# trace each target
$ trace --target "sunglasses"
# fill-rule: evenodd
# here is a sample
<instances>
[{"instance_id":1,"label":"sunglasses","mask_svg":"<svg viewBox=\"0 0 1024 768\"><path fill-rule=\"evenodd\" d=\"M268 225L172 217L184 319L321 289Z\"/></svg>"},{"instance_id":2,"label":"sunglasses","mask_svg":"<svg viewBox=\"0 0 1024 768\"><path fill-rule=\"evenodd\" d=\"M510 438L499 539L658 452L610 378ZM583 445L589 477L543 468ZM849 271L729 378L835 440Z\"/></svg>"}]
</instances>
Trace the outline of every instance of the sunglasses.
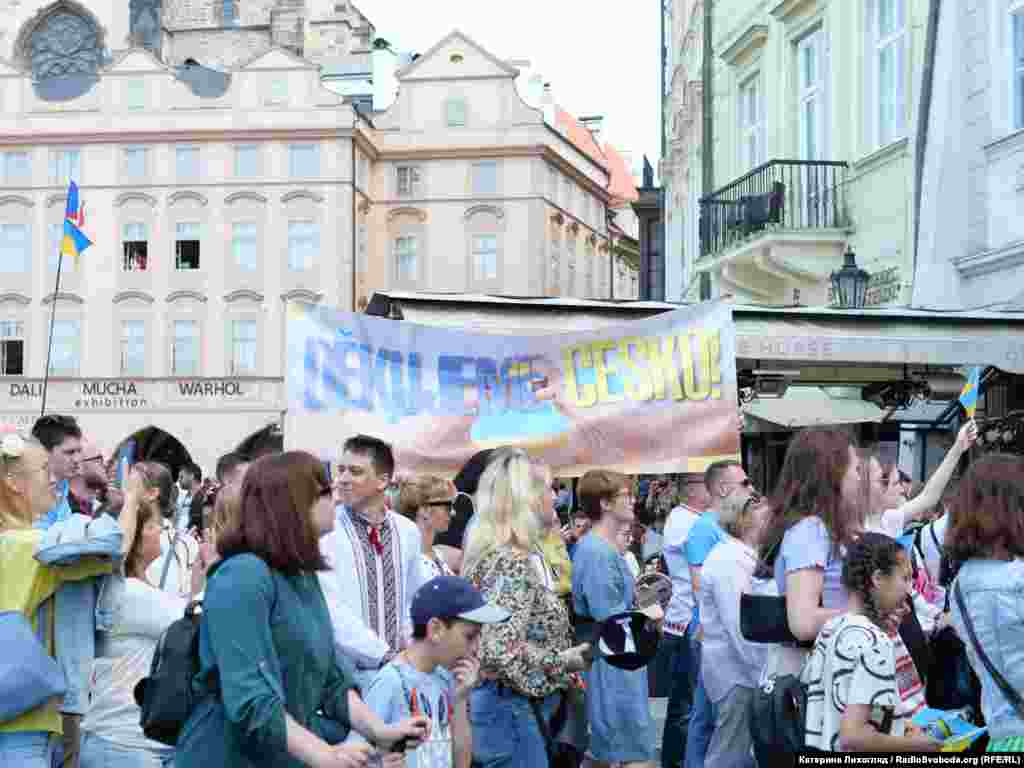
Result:
<instances>
[{"instance_id":1,"label":"sunglasses","mask_svg":"<svg viewBox=\"0 0 1024 768\"><path fill-rule=\"evenodd\" d=\"M424 503L424 506L429 506L444 507L448 509L449 513L453 513L455 506L455 499L447 499L449 500L428 501Z\"/></svg>"}]
</instances>

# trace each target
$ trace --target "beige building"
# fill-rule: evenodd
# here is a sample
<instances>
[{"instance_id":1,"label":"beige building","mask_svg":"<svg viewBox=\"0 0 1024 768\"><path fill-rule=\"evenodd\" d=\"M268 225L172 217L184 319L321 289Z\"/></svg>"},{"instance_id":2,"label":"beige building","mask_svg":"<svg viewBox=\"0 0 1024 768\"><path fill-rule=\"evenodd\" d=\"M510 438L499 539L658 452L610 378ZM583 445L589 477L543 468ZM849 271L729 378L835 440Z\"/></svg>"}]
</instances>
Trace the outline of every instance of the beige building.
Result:
<instances>
[{"instance_id":1,"label":"beige building","mask_svg":"<svg viewBox=\"0 0 1024 768\"><path fill-rule=\"evenodd\" d=\"M715 0L712 11L711 137L704 136L702 63L705 7L699 0L675 0L668 23L672 33L671 91L666 110L668 144L663 169L666 190L667 270L678 270L671 286L681 286L688 298L697 298L703 284L704 296L735 295L739 302L815 306L831 303L829 274L843 265L843 252L852 247L859 265L872 274L866 303L871 306L908 304L913 277L914 229L913 212L916 105L923 66L928 3L923 0ZM705 162L711 159L713 182L707 190L700 184Z\"/></svg>"},{"instance_id":2,"label":"beige building","mask_svg":"<svg viewBox=\"0 0 1024 768\"><path fill-rule=\"evenodd\" d=\"M585 151L517 94L517 69L456 32L397 73L398 93L388 110L361 116L350 98L374 62L374 28L350 3L276 0L259 3L138 0L120 5L0 1L0 420L29 426L41 410L49 333L53 336L46 410L75 414L107 451L141 430L155 427L163 443L180 443L204 469L249 436L280 422L285 402L282 365L287 304L298 301L360 308L377 289L589 296L609 296L608 166L602 154ZM85 230L95 243L76 264L63 260L59 294L54 289L67 183L76 180L85 204ZM618 287L622 298L631 284L627 269ZM338 76L325 88L327 69Z\"/></svg>"}]
</instances>

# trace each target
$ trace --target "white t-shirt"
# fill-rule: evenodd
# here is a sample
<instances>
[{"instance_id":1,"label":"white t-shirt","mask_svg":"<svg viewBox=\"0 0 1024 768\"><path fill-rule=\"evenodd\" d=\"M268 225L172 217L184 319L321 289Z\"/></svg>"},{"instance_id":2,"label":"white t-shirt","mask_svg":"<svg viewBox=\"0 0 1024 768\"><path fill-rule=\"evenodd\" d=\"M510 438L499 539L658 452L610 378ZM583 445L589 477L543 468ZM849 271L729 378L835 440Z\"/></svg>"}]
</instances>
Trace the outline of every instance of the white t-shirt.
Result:
<instances>
[{"instance_id":1,"label":"white t-shirt","mask_svg":"<svg viewBox=\"0 0 1024 768\"><path fill-rule=\"evenodd\" d=\"M879 732L900 736L904 734L905 722L899 710L902 703L897 689L895 652L893 642L883 631L865 616L847 613L830 620L821 630L801 675L801 681L808 685L808 696L805 745L831 752L839 751L840 719L848 704L871 704L870 722Z\"/></svg>"},{"instance_id":2,"label":"white t-shirt","mask_svg":"<svg viewBox=\"0 0 1024 768\"><path fill-rule=\"evenodd\" d=\"M117 580L111 587L121 590L116 603L117 610L111 631L99 634L90 683L89 705L80 728L126 748L173 753L173 748L145 738L140 727L140 710L134 699L134 688L141 679L149 674L154 651L160 637L169 625L184 615L188 600L159 590L136 578Z\"/></svg>"},{"instance_id":3,"label":"white t-shirt","mask_svg":"<svg viewBox=\"0 0 1024 768\"><path fill-rule=\"evenodd\" d=\"M165 520L161 534L161 555L147 568L146 577L151 584L159 586L164 570L164 565L171 548L171 543L175 542L175 554L167 569L167 577L163 588L165 592L180 596L188 596L191 591L191 571L199 557L199 546L197 541L183 530L176 536L174 527Z\"/></svg>"},{"instance_id":4,"label":"white t-shirt","mask_svg":"<svg viewBox=\"0 0 1024 768\"><path fill-rule=\"evenodd\" d=\"M906 515L903 507L887 510L879 515L875 515L869 516L866 525L867 531L885 534L893 538L899 538L903 533L906 523Z\"/></svg>"},{"instance_id":5,"label":"white t-shirt","mask_svg":"<svg viewBox=\"0 0 1024 768\"><path fill-rule=\"evenodd\" d=\"M700 517L683 504L672 509L664 528L662 553L665 559L673 585L672 599L666 612L664 631L670 634L680 635L684 632L679 629L688 625L692 618L695 605L689 566L685 553L685 544L691 528Z\"/></svg>"}]
</instances>

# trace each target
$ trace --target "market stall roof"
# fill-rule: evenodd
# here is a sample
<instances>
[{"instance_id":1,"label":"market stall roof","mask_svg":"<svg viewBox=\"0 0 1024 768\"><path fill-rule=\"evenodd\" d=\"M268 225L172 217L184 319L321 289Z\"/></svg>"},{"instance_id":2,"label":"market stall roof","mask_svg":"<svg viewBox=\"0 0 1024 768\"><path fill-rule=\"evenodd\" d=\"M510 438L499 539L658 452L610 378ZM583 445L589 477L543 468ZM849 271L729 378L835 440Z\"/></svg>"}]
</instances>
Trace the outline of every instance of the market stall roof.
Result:
<instances>
[{"instance_id":1,"label":"market stall roof","mask_svg":"<svg viewBox=\"0 0 1024 768\"><path fill-rule=\"evenodd\" d=\"M831 397L822 387L806 386L791 386L782 398L760 398L744 406L744 414L788 428L793 428L841 424L878 423L883 421L887 412L872 403L846 397Z\"/></svg>"},{"instance_id":2,"label":"market stall roof","mask_svg":"<svg viewBox=\"0 0 1024 768\"><path fill-rule=\"evenodd\" d=\"M897 308L855 310L735 305L733 309L737 336L737 358L757 361L825 364L844 363L951 366L991 365L1012 373L1024 373L1024 312L998 311L946 312ZM376 296L398 303L405 321L491 333L529 335L591 330L676 309L686 305L651 301L614 301L561 298L521 298L484 295L387 291Z\"/></svg>"}]
</instances>

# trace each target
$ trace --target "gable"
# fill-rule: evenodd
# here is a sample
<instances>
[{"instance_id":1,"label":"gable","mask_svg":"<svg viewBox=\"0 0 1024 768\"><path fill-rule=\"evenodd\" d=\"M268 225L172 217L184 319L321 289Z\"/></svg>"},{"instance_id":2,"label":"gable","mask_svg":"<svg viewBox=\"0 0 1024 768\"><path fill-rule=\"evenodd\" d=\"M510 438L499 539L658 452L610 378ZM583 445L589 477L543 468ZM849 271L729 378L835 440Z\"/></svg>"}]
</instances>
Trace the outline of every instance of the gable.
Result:
<instances>
[{"instance_id":1,"label":"gable","mask_svg":"<svg viewBox=\"0 0 1024 768\"><path fill-rule=\"evenodd\" d=\"M138 48L127 51L116 60L108 71L114 73L138 73L143 72L166 71L166 67L154 56L147 50Z\"/></svg>"},{"instance_id":2,"label":"gable","mask_svg":"<svg viewBox=\"0 0 1024 768\"><path fill-rule=\"evenodd\" d=\"M434 79L454 80L465 78L480 78L489 77L512 78L517 77L517 70L496 57L470 38L457 31L450 34L418 59L397 73L399 81Z\"/></svg>"},{"instance_id":3,"label":"gable","mask_svg":"<svg viewBox=\"0 0 1024 768\"><path fill-rule=\"evenodd\" d=\"M244 71L265 70L312 70L316 68L304 60L280 48L272 48L241 65L239 69Z\"/></svg>"}]
</instances>

